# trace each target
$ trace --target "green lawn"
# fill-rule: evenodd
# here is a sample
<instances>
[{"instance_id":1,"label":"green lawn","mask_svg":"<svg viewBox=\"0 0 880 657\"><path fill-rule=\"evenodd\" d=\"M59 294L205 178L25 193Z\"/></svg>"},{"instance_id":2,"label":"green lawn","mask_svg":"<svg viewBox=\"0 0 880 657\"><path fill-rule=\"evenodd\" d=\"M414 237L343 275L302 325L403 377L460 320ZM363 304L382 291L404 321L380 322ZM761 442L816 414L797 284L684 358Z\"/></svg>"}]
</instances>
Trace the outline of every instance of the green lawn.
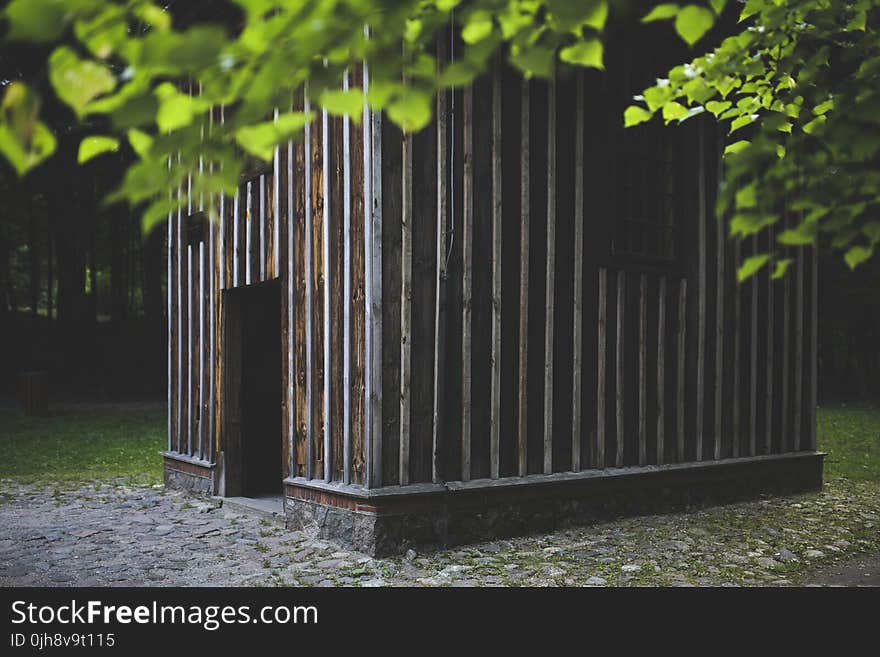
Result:
<instances>
[{"instance_id":1,"label":"green lawn","mask_svg":"<svg viewBox=\"0 0 880 657\"><path fill-rule=\"evenodd\" d=\"M162 481L162 459L158 452L167 446L166 412L164 405L124 405L78 406L52 411L49 417L27 417L17 410L0 409L0 478L12 478L20 481L53 483L58 482L122 479L138 483L156 483Z\"/></svg>"},{"instance_id":2,"label":"green lawn","mask_svg":"<svg viewBox=\"0 0 880 657\"><path fill-rule=\"evenodd\" d=\"M47 418L26 417L16 410L0 410L0 478L12 478L22 481L51 482L123 479L146 483L162 481L162 461L158 453L166 446L166 414L163 406L119 405L88 406L84 405L54 412ZM880 407L876 404L839 404L821 407L818 411L818 448L828 453L825 463L825 478L845 477L856 480L870 480L880 483Z\"/></svg>"},{"instance_id":3,"label":"green lawn","mask_svg":"<svg viewBox=\"0 0 880 657\"><path fill-rule=\"evenodd\" d=\"M825 477L830 478L844 476L851 479L872 481L880 483L880 405L867 403L839 403L818 408L817 416L817 435L818 449L828 453L825 462Z\"/></svg>"}]
</instances>

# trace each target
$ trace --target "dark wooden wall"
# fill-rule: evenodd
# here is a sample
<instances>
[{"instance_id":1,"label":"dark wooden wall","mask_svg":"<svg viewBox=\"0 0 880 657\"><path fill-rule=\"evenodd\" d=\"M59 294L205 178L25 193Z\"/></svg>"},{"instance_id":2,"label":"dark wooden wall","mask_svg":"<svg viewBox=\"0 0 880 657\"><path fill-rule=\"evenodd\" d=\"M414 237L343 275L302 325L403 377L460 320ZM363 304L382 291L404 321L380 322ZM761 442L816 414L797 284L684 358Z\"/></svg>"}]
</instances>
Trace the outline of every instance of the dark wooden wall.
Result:
<instances>
[{"instance_id":1,"label":"dark wooden wall","mask_svg":"<svg viewBox=\"0 0 880 657\"><path fill-rule=\"evenodd\" d=\"M553 81L528 81L498 63L472 86L439 95L435 122L418 134L405 134L382 117L365 111L361 122L322 115L306 129L303 141L280 148L270 169L249 175L234 198L219 198L212 206L220 220L207 224L199 240L187 240L184 223L200 208L183 208L169 220L169 452L212 463L224 449L224 418L235 413L223 407L223 290L278 277L282 286L283 449L287 476L302 480L376 487L549 475L590 469L693 462L815 449L816 271L811 250L791 250L796 262L784 280L772 281L766 271L739 286L734 279L738 263L766 244L767 236L732 242L712 217L720 165L720 139L711 123L694 120L676 128L676 255L661 263L616 254L611 243L620 207L615 198L615 173L630 154L623 142L619 100L601 73L560 71ZM347 83L369 85L369 71L357 70Z\"/></svg>"}]
</instances>

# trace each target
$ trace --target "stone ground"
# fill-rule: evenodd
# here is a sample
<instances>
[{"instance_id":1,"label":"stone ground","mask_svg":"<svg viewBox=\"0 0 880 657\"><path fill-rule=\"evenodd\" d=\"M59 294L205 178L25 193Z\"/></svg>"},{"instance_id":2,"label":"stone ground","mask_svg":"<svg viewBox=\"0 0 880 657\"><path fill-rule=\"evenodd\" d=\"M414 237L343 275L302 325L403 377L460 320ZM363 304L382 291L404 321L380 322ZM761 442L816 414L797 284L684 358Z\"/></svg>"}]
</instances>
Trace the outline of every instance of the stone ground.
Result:
<instances>
[{"instance_id":1,"label":"stone ground","mask_svg":"<svg viewBox=\"0 0 880 657\"><path fill-rule=\"evenodd\" d=\"M878 584L880 569L880 497L876 484L835 479L820 493L755 501L676 514L632 518L539 535L418 553L412 550L398 558L376 559L285 529L271 520L223 508L217 501L189 496L163 487L134 487L121 484L93 484L56 489L0 480L0 586L169 586L173 585L408 586L449 586L525 585L534 586L692 585L715 586L825 584Z\"/></svg>"}]
</instances>

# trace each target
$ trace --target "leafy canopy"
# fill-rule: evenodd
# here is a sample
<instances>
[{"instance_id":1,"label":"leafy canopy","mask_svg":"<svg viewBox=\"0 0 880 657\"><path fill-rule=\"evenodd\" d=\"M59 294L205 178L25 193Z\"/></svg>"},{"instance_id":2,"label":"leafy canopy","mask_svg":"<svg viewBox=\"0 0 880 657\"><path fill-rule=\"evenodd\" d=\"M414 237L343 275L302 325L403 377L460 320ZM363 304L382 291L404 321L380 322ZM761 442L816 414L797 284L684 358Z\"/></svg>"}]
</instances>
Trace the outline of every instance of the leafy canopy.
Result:
<instances>
[{"instance_id":1,"label":"leafy canopy","mask_svg":"<svg viewBox=\"0 0 880 657\"><path fill-rule=\"evenodd\" d=\"M137 157L111 199L146 205L143 224L148 230L181 202L168 196L202 163L204 174L193 179L192 196L233 192L249 158L270 159L276 146L297 137L317 107L358 120L364 105L380 110L405 130L416 131L429 123L437 90L469 84L499 51L526 76L550 76L559 65L603 68L603 37L610 14L629 8L630 2L601 0L234 0L241 20L184 22L153 0L11 0L3 13L10 39L52 47L47 64L52 89L78 119L106 127L80 144L81 163L127 144ZM689 3L658 3L639 13L643 22L667 21L692 48L707 41L718 21L739 9L739 23L715 49L673 69L637 97L621 118L629 127L659 116L667 123L681 122L701 114L715 117L729 127L725 153L725 178L718 209L737 239L755 234L782 220L784 208L791 218L775 240L782 245L811 244L821 232L829 233L852 267L868 258L880 239L878 150L880 146L880 46L876 29L880 0L695 0ZM21 80L8 84L0 108L0 152L21 175L43 162L56 148L55 138L40 116L38 95ZM451 22L457 25L463 45L454 63L438 62L432 46ZM773 262L779 276L787 269L774 248L744 264L739 273L744 278ZM345 73L365 61L369 67L368 91L348 86Z\"/></svg>"}]
</instances>

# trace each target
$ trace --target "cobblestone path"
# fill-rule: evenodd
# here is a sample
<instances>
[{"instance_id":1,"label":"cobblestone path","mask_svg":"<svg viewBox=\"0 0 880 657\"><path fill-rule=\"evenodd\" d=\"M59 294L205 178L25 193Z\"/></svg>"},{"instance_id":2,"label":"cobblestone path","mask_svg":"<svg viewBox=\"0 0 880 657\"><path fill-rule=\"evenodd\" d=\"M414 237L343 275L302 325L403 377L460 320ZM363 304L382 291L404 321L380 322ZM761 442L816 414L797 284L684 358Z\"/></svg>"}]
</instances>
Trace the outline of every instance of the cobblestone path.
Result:
<instances>
[{"instance_id":1,"label":"cobblestone path","mask_svg":"<svg viewBox=\"0 0 880 657\"><path fill-rule=\"evenodd\" d=\"M592 585L783 585L810 582L810 575L865 554L880 554L880 495L876 484L833 480L821 493L762 500L677 514L633 518L552 533L419 553L411 550L397 558L375 559L289 530L270 520L223 508L217 501L189 496L162 488L101 484L54 488L0 480L0 586L214 585L363 586L408 585L484 586L489 585L575 586Z\"/></svg>"}]
</instances>

